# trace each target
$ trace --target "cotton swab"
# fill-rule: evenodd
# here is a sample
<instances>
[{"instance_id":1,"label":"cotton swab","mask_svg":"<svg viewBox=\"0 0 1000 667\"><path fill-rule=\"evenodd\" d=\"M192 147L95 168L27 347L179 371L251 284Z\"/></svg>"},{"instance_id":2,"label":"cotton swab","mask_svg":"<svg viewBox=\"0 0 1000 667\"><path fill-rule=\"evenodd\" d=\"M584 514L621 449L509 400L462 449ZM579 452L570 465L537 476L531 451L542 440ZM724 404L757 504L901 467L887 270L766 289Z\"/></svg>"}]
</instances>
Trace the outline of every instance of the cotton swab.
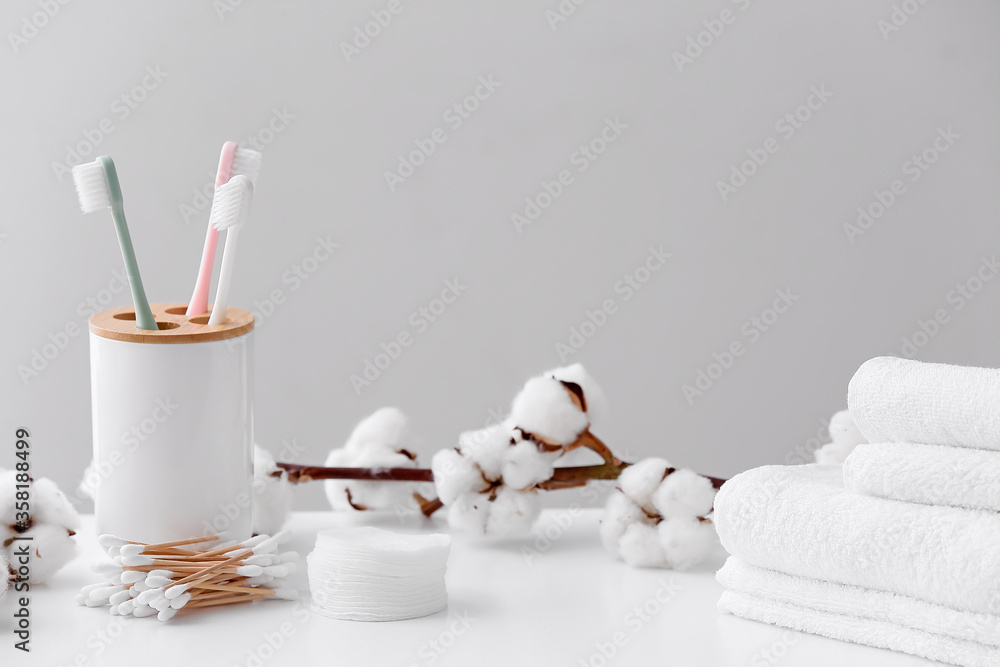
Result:
<instances>
[{"instance_id":1,"label":"cotton swab","mask_svg":"<svg viewBox=\"0 0 1000 667\"><path fill-rule=\"evenodd\" d=\"M84 587L76 598L77 603L88 606L108 606L110 615L144 617L155 615L161 620L168 620L180 610L202 606L217 606L269 598L293 599L298 595L296 591L283 585L284 579L294 571L298 554L292 552L278 553L278 546L288 540L289 533L284 531L272 536L260 535L238 544L228 544L205 551L179 548L216 539L212 537L151 545L129 541L110 535L102 535L98 541L112 553L119 569L107 582Z\"/></svg>"}]
</instances>

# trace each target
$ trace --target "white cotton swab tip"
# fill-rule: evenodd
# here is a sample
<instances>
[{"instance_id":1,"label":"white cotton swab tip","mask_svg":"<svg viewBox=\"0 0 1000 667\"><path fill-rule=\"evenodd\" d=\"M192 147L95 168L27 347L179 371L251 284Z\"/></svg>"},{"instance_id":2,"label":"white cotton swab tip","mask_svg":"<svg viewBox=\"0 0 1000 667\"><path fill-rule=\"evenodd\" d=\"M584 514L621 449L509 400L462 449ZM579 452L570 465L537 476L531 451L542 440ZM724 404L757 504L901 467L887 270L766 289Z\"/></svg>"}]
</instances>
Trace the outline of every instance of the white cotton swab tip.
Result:
<instances>
[{"instance_id":1,"label":"white cotton swab tip","mask_svg":"<svg viewBox=\"0 0 1000 667\"><path fill-rule=\"evenodd\" d=\"M123 590L122 586L116 586L111 585L93 590L89 593L89 597L91 600L104 603L108 601L111 596L120 591Z\"/></svg>"},{"instance_id":2,"label":"white cotton swab tip","mask_svg":"<svg viewBox=\"0 0 1000 667\"><path fill-rule=\"evenodd\" d=\"M263 574L279 578L285 577L289 574L288 565L280 565L270 566L263 568Z\"/></svg>"},{"instance_id":3,"label":"white cotton swab tip","mask_svg":"<svg viewBox=\"0 0 1000 667\"><path fill-rule=\"evenodd\" d=\"M153 588L163 588L169 585L173 581L171 578L159 576L150 576L146 578L145 583L149 586Z\"/></svg>"},{"instance_id":4,"label":"white cotton swab tip","mask_svg":"<svg viewBox=\"0 0 1000 667\"><path fill-rule=\"evenodd\" d=\"M298 599L298 591L294 589L290 588L280 588L275 590L275 597L287 600L294 600Z\"/></svg>"},{"instance_id":5,"label":"white cotton swab tip","mask_svg":"<svg viewBox=\"0 0 1000 667\"><path fill-rule=\"evenodd\" d=\"M109 607L109 612L111 616L120 616L121 614L117 605L113 605Z\"/></svg>"},{"instance_id":6,"label":"white cotton swab tip","mask_svg":"<svg viewBox=\"0 0 1000 667\"><path fill-rule=\"evenodd\" d=\"M150 589L140 593L136 600L139 605L147 605L163 593L162 589Z\"/></svg>"},{"instance_id":7,"label":"white cotton swab tip","mask_svg":"<svg viewBox=\"0 0 1000 667\"><path fill-rule=\"evenodd\" d=\"M161 596L148 605L158 611L163 611L169 608L172 601L164 596Z\"/></svg>"},{"instance_id":8,"label":"white cotton swab tip","mask_svg":"<svg viewBox=\"0 0 1000 667\"><path fill-rule=\"evenodd\" d=\"M171 600L181 595L187 591L190 585L186 583L177 585L165 590L164 594L166 598Z\"/></svg>"},{"instance_id":9,"label":"white cotton swab tip","mask_svg":"<svg viewBox=\"0 0 1000 667\"><path fill-rule=\"evenodd\" d=\"M259 576L264 573L264 568L258 565L248 565L244 566L236 567L236 575L244 577L254 577Z\"/></svg>"},{"instance_id":10,"label":"white cotton swab tip","mask_svg":"<svg viewBox=\"0 0 1000 667\"><path fill-rule=\"evenodd\" d=\"M118 606L118 610L120 615L124 616L129 615L136 609L136 605L134 600L129 600L122 603Z\"/></svg>"},{"instance_id":11,"label":"white cotton swab tip","mask_svg":"<svg viewBox=\"0 0 1000 667\"><path fill-rule=\"evenodd\" d=\"M108 585L102 582L88 585L83 587L80 592L83 595L89 597L90 592L107 586Z\"/></svg>"},{"instance_id":12,"label":"white cotton swab tip","mask_svg":"<svg viewBox=\"0 0 1000 667\"><path fill-rule=\"evenodd\" d=\"M101 547L106 548L116 547L119 548L129 543L122 538L109 534L103 534L98 537L98 542ZM103 178L103 169L102 169L101 177Z\"/></svg>"},{"instance_id":13,"label":"white cotton swab tip","mask_svg":"<svg viewBox=\"0 0 1000 667\"><path fill-rule=\"evenodd\" d=\"M121 560L123 565L129 567L145 566L154 564L155 559L151 557L143 555L126 556L122 555Z\"/></svg>"},{"instance_id":14,"label":"white cotton swab tip","mask_svg":"<svg viewBox=\"0 0 1000 667\"><path fill-rule=\"evenodd\" d=\"M121 604L131 599L132 598L132 594L130 589L126 589L115 593L111 595L108 601L112 606L116 606Z\"/></svg>"},{"instance_id":15,"label":"white cotton swab tip","mask_svg":"<svg viewBox=\"0 0 1000 667\"><path fill-rule=\"evenodd\" d=\"M145 546L136 544L127 544L120 547L120 555L125 556L135 556L140 555L144 553Z\"/></svg>"},{"instance_id":16,"label":"white cotton swab tip","mask_svg":"<svg viewBox=\"0 0 1000 667\"><path fill-rule=\"evenodd\" d=\"M122 583L127 585L136 583L145 579L147 575L146 573L139 571L123 571L120 576Z\"/></svg>"},{"instance_id":17,"label":"white cotton swab tip","mask_svg":"<svg viewBox=\"0 0 1000 667\"><path fill-rule=\"evenodd\" d=\"M192 598L192 594L186 593L174 599L170 602L170 609L178 610L185 606Z\"/></svg>"},{"instance_id":18,"label":"white cotton swab tip","mask_svg":"<svg viewBox=\"0 0 1000 667\"><path fill-rule=\"evenodd\" d=\"M158 612L157 617L160 621L168 621L177 613L177 609L168 608Z\"/></svg>"},{"instance_id":19,"label":"white cotton swab tip","mask_svg":"<svg viewBox=\"0 0 1000 667\"><path fill-rule=\"evenodd\" d=\"M137 607L133 612L133 616L141 618L152 616L158 614L157 610L150 607Z\"/></svg>"}]
</instances>

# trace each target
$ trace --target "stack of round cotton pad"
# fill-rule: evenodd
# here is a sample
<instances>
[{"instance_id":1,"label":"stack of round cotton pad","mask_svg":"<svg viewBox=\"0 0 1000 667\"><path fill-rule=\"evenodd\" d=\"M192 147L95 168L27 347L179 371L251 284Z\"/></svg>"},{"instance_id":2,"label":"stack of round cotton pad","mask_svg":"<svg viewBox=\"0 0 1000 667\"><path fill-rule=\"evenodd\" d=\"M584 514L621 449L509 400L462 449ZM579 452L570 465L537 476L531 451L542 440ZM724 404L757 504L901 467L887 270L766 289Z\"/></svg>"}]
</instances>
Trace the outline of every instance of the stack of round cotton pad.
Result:
<instances>
[{"instance_id":1,"label":"stack of round cotton pad","mask_svg":"<svg viewBox=\"0 0 1000 667\"><path fill-rule=\"evenodd\" d=\"M443 534L424 535L402 534L371 527L339 529L318 532L315 550L308 555L308 573L314 612L337 619L364 621L387 621L411 619L436 613L447 606L445 575L451 539Z\"/></svg>"}]
</instances>

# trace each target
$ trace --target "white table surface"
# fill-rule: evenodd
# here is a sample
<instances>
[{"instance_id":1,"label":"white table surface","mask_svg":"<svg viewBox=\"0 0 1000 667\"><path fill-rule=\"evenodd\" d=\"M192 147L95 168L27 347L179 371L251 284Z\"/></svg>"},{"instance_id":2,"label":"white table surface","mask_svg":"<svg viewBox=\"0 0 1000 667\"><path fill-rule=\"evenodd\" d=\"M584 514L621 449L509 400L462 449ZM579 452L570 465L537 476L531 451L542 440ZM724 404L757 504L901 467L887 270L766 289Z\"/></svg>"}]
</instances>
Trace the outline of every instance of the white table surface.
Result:
<instances>
[{"instance_id":1,"label":"white table surface","mask_svg":"<svg viewBox=\"0 0 1000 667\"><path fill-rule=\"evenodd\" d=\"M334 620L309 613L304 559L293 583L303 591L304 602L268 601L219 609L190 610L163 624L154 618L111 617L105 608L80 608L72 600L80 587L101 580L88 567L100 554L89 516L79 535L82 555L57 574L49 584L31 590L31 655L13 649L11 594L2 601L0 665L219 665L223 666L302 665L358 666L489 665L664 665L769 667L775 665L910 667L935 664L913 657L794 632L718 613L715 604L722 590L712 574L724 562L724 551L694 571L634 570L602 550L597 533L598 510L585 510L572 516L565 510L546 510L536 528L536 535L552 534L557 538L535 551L535 538L487 542L455 534L448 570L449 609L433 616L403 622L367 623ZM403 531L447 531L443 522L368 513L295 513L288 526L294 537L285 547L308 554L319 529L366 523ZM609 660L600 655L600 644L608 650L617 634L620 646ZM634 611L645 605L649 611L641 616Z\"/></svg>"}]
</instances>

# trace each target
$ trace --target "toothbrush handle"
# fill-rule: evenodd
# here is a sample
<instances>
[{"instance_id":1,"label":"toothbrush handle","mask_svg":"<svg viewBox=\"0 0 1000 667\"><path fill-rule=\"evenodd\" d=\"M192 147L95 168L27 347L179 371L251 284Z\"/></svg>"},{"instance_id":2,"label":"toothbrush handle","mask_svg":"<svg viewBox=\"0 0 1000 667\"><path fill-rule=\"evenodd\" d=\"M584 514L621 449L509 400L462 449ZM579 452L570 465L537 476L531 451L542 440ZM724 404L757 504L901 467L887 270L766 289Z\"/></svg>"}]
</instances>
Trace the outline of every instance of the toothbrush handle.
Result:
<instances>
[{"instance_id":1,"label":"toothbrush handle","mask_svg":"<svg viewBox=\"0 0 1000 667\"><path fill-rule=\"evenodd\" d=\"M224 248L219 280L216 294L216 298L208 324L213 325L225 323L229 288L231 283L233 268L235 261L239 229L237 225L227 230L226 240Z\"/></svg>"},{"instance_id":2,"label":"toothbrush handle","mask_svg":"<svg viewBox=\"0 0 1000 667\"><path fill-rule=\"evenodd\" d=\"M159 330L147 301L133 247L124 214L123 207L120 202L115 202L111 209L117 235L124 262L135 310L137 328L145 330Z\"/></svg>"},{"instance_id":3,"label":"toothbrush handle","mask_svg":"<svg viewBox=\"0 0 1000 667\"><path fill-rule=\"evenodd\" d=\"M210 216L203 250L200 267L193 293L186 312L187 317L192 317L207 312L208 308L208 297L212 272L218 239L218 231L213 227ZM238 145L234 142L228 141L223 145L215 183L216 188L227 183L232 174L234 158Z\"/></svg>"},{"instance_id":4,"label":"toothbrush handle","mask_svg":"<svg viewBox=\"0 0 1000 667\"><path fill-rule=\"evenodd\" d=\"M201 260L201 264L192 296L185 314L190 317L207 312L208 308L208 298L209 288L218 238L218 233L209 222Z\"/></svg>"}]
</instances>

